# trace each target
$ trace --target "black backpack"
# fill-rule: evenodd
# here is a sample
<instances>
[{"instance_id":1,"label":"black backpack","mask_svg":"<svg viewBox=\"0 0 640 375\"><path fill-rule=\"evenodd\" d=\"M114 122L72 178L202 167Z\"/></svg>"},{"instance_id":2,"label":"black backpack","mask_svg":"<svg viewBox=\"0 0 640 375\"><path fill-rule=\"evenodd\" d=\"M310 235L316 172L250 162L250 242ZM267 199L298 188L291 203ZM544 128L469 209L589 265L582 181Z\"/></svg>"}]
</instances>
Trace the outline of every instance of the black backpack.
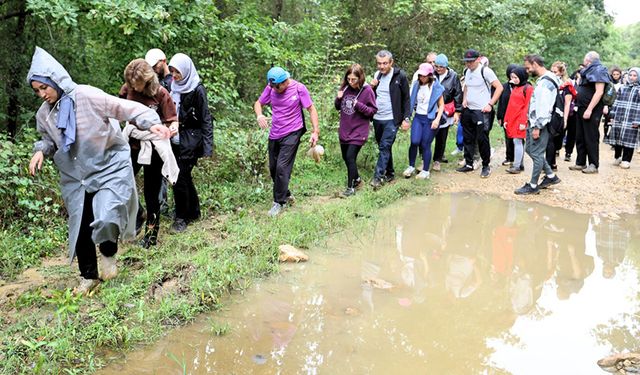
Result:
<instances>
[{"instance_id":1,"label":"black backpack","mask_svg":"<svg viewBox=\"0 0 640 375\"><path fill-rule=\"evenodd\" d=\"M604 105L609 106L609 107L613 105L617 96L617 92L615 87L612 82L607 82L605 85L604 92L602 97L602 101Z\"/></svg>"},{"instance_id":2,"label":"black backpack","mask_svg":"<svg viewBox=\"0 0 640 375\"><path fill-rule=\"evenodd\" d=\"M564 110L565 102L564 97L560 91L558 86L554 80L547 76L543 76L542 79L546 79L552 83L556 89L556 96L554 105L552 110L550 122L546 125L552 137L555 137L559 135L563 134L564 128Z\"/></svg>"}]
</instances>

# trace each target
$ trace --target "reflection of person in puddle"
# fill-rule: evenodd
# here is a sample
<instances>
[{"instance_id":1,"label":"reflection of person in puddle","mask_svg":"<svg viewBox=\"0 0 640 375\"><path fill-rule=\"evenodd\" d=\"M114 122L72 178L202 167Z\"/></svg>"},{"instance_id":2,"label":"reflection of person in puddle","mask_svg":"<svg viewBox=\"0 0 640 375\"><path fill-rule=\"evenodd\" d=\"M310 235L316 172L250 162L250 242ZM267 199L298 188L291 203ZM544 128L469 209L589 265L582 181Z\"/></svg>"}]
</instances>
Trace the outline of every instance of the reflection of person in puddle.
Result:
<instances>
[{"instance_id":1,"label":"reflection of person in puddle","mask_svg":"<svg viewBox=\"0 0 640 375\"><path fill-rule=\"evenodd\" d=\"M621 225L620 221L604 220L599 217L594 215L591 219L596 236L596 243L597 253L603 262L602 276L607 279L613 278L616 273L616 267L621 264L625 256L625 251L629 244L630 238L630 232Z\"/></svg>"},{"instance_id":2,"label":"reflection of person in puddle","mask_svg":"<svg viewBox=\"0 0 640 375\"><path fill-rule=\"evenodd\" d=\"M403 246L404 228L402 225L396 225L396 248L401 265L400 274L403 284L412 290L411 297L404 297L399 300L400 304L406 307L414 302L422 304L425 300L425 289L427 285L426 281L429 270L428 260L424 253L424 249L418 248L414 246ZM418 237L412 237L414 240Z\"/></svg>"},{"instance_id":3,"label":"reflection of person in puddle","mask_svg":"<svg viewBox=\"0 0 640 375\"><path fill-rule=\"evenodd\" d=\"M566 300L574 293L578 294L584 284L585 278L590 275L594 268L594 262L593 258L585 253L585 245L584 234L586 229L583 223L582 230L575 228L562 238L566 241L566 246L562 243L559 244L559 249L557 266L556 270L557 292L557 297L561 300ZM572 222L582 222L577 219Z\"/></svg>"},{"instance_id":4,"label":"reflection of person in puddle","mask_svg":"<svg viewBox=\"0 0 640 375\"><path fill-rule=\"evenodd\" d=\"M447 260L447 274L445 280L445 286L447 290L454 298L466 298L475 292L482 282L482 278L477 266L475 253L469 244L466 244L462 247L454 250Z\"/></svg>"}]
</instances>

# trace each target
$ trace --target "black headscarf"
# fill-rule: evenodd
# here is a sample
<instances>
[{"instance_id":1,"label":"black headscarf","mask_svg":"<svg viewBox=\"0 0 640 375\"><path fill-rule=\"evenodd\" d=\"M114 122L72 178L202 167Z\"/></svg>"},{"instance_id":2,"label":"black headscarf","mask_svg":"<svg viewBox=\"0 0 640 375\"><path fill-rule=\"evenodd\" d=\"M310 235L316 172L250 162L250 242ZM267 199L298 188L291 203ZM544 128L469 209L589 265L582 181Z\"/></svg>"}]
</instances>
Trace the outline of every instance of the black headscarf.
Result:
<instances>
[{"instance_id":1,"label":"black headscarf","mask_svg":"<svg viewBox=\"0 0 640 375\"><path fill-rule=\"evenodd\" d=\"M506 69L507 82L508 81L511 79L510 76L513 70L519 66L516 64L509 64Z\"/></svg>"},{"instance_id":2,"label":"black headscarf","mask_svg":"<svg viewBox=\"0 0 640 375\"><path fill-rule=\"evenodd\" d=\"M513 69L512 73L516 75L519 79L519 83L514 86L523 86L528 83L529 75L524 67L517 66L517 67Z\"/></svg>"}]
</instances>

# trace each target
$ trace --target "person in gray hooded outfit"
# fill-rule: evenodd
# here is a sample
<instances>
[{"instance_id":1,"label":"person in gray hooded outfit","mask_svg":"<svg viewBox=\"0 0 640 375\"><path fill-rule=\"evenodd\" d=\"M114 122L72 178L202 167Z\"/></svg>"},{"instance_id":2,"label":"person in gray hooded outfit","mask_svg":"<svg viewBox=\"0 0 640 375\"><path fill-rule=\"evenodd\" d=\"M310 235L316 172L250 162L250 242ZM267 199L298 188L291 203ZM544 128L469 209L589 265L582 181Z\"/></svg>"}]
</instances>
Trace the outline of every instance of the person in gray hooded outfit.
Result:
<instances>
[{"instance_id":1,"label":"person in gray hooded outfit","mask_svg":"<svg viewBox=\"0 0 640 375\"><path fill-rule=\"evenodd\" d=\"M45 156L51 157L59 171L62 196L68 213L70 263L77 255L81 278L79 286L74 291L78 294L87 294L99 284L96 253L96 243L101 253L101 278L105 280L115 277L117 273L115 258L118 239L132 238L135 232L135 216L137 208L137 197L128 142L118 127L112 124L109 119L133 122L140 130L148 130L166 139L170 134L169 128L162 125L156 111L139 103L113 97L94 87L74 83L65 68L43 49L36 47L27 77L27 81L37 95L44 100L36 115L37 129L42 139L34 143L34 153L28 169L33 176L41 168Z\"/></svg>"}]
</instances>

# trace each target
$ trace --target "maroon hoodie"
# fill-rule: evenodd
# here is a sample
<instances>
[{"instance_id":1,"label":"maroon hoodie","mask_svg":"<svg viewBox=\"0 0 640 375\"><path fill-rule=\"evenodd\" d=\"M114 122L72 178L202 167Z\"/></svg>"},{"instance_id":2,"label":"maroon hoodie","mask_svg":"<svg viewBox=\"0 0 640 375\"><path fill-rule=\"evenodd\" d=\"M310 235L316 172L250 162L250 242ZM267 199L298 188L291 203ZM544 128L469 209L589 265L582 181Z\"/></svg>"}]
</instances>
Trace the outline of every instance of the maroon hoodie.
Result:
<instances>
[{"instance_id":1,"label":"maroon hoodie","mask_svg":"<svg viewBox=\"0 0 640 375\"><path fill-rule=\"evenodd\" d=\"M335 98L335 108L340 111L339 139L341 143L348 144L363 145L368 138L369 130L369 124L373 116L377 111L375 96L372 87L366 84L360 91L348 86L345 90L342 98Z\"/></svg>"}]
</instances>

